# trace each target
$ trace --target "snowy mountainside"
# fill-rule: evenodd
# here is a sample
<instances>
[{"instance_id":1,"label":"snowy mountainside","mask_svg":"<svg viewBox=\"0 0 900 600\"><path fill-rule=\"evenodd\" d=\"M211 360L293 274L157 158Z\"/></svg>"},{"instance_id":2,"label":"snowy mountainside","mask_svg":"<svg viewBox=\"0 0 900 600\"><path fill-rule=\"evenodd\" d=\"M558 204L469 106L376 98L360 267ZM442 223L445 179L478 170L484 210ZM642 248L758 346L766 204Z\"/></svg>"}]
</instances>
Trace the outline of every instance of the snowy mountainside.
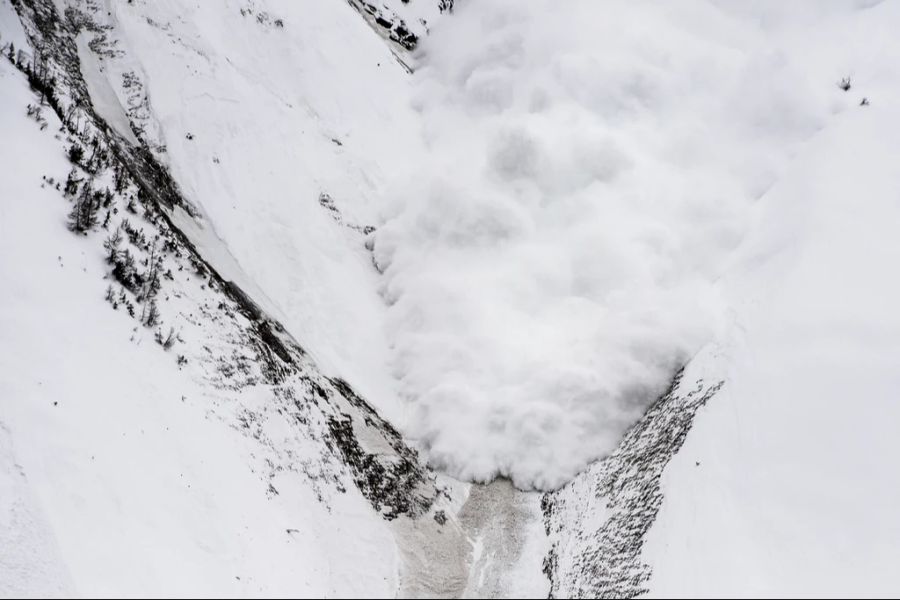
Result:
<instances>
[{"instance_id":1,"label":"snowy mountainside","mask_svg":"<svg viewBox=\"0 0 900 600\"><path fill-rule=\"evenodd\" d=\"M883 594L897 588L898 492L894 477L899 289L890 273L900 255L897 160L898 5L865 0L816 4L692 2L683 13L640 2L611 2L602 8L609 52L594 42L597 8L586 0L542 17L550 3L340 0L304 3L251 0L188 3L175 0L0 0L0 131L13 140L0 148L0 596L592 597ZM613 429L581 440L580 456L546 442L524 454L539 467L567 461L572 471L545 480L553 492L522 491L502 477L485 484L460 481L435 469L443 460L419 429L402 380L421 366L437 366L476 320L451 321L439 344L418 335L429 311L462 301L507 311L489 291L535 266L545 282L592 284L590 229L573 236L560 219L573 206L609 220L604 232L625 243L601 263L627 282L629 266L665 266L652 285L679 289L679 255L703 264L704 286L722 297L723 323L711 328L708 307L681 300L674 324L717 331L679 370L662 363L663 395L646 394ZM535 212L539 242L554 241L559 265L530 250L499 265L479 244L510 225L492 201L535 185L556 198L556 212ZM482 459L475 481L516 472L516 457L488 439L512 431L502 419L449 402L430 426L464 433L440 451ZM594 355L561 339L566 354L548 354L515 385L571 390L582 380L558 369L567 356L603 373ZM617 137L566 185L556 185L604 127ZM474 187L456 203L434 195L432 182L450 173ZM484 347L472 343L464 359L487 386L509 383L481 363ZM482 284L451 286L444 297L417 293L447 274ZM502 106L513 85L527 107L507 129ZM660 355L625 336L612 338L650 364ZM554 432L552 417L520 410L521 423ZM541 337L509 335L502 343L542 351ZM683 190L686 210L658 201L671 189ZM578 329L584 324L563 309L549 323ZM639 297L645 309L668 311L663 295ZM617 203L613 214L592 207L596 194ZM410 339L433 351L430 357L408 352ZM577 472L599 444L610 451ZM478 165L482 145L500 161ZM633 242L652 253L616 254ZM381 257L400 248L393 270ZM689 227L666 236L671 219ZM565 197L583 183L589 193Z\"/></svg>"},{"instance_id":2,"label":"snowy mountainside","mask_svg":"<svg viewBox=\"0 0 900 600\"><path fill-rule=\"evenodd\" d=\"M900 382L900 322L895 307L900 298L900 286L891 274L900 255L895 226L900 222L900 173L896 168L900 147L893 131L899 118L900 76L894 58L900 49L891 32L900 15L897 4L887 2L859 15L854 25L867 33L844 48L867 49L872 38L881 50L860 63L860 75L876 71L869 104L836 117L811 143L761 201L759 222L728 284L739 316L718 365L727 382L718 396L704 408L682 450L665 475L665 497L656 526L648 533L644 557L655 569L650 586L656 596L693 594L881 597L894 594L900 584L896 570L887 566L897 558L900 517L893 508L900 499L900 486L893 476L900 411L895 400Z\"/></svg>"},{"instance_id":3,"label":"snowy mountainside","mask_svg":"<svg viewBox=\"0 0 900 600\"><path fill-rule=\"evenodd\" d=\"M329 2L304 5L296 3L227 2L223 3L138 2L72 4L68 12L83 15L102 35L85 28L78 34L94 44L99 35L110 48L109 53L81 52L82 64L95 64L95 88L111 90L113 102L96 108L117 130L130 129L171 172L200 228L183 221L198 234L194 242L209 248L208 257L294 334L304 339L304 346L328 372L344 376L393 421L401 424L404 417L386 361L386 340L382 331L384 309L364 235L377 220L376 197L415 143L410 110L404 110L408 73L392 51L348 4ZM335 316L328 325L317 317L326 311ZM117 118L124 110L127 120Z\"/></svg>"},{"instance_id":4,"label":"snowy mountainside","mask_svg":"<svg viewBox=\"0 0 900 600\"><path fill-rule=\"evenodd\" d=\"M4 297L2 368L16 379L3 378L4 488L14 491L8 502L6 541L19 543L26 556L58 547L57 560L40 569L16 561L3 582L7 593L49 592L112 595L138 588L149 594L393 594L400 568L390 523L412 535L453 537L454 522L433 518L450 492L420 466L413 450L342 380L324 375L306 352L232 281L222 277L174 222L169 212L194 210L147 148L134 146L94 112L79 65L75 31L66 27L50 2L18 7L39 59L25 55L33 83L50 103L28 117L24 109L39 102L19 72L3 59L4 131L12 131L31 155L6 146L3 198L28 200L3 203L4 256L34 256L39 270L23 271L4 259L4 279L17 295ZM40 63L47 73L37 77L30 65ZM11 231L11 223L42 224ZM38 441L23 432L45 431ZM266 547L281 547L276 561ZM241 565L226 577L225 564ZM371 548L382 548L374 561Z\"/></svg>"},{"instance_id":5,"label":"snowy mountainside","mask_svg":"<svg viewBox=\"0 0 900 600\"><path fill-rule=\"evenodd\" d=\"M725 383L699 371L706 357L700 356L676 377L669 392L656 401L641 420L627 432L622 442L610 456L596 463L563 489L544 495L542 502L548 536L552 545L543 567L551 582L551 597L636 597L648 592L653 567L641 556L645 535L654 523L663 501L661 477L669 462L680 449L692 427L696 413L714 397Z\"/></svg>"},{"instance_id":6,"label":"snowy mountainside","mask_svg":"<svg viewBox=\"0 0 900 600\"><path fill-rule=\"evenodd\" d=\"M888 562L897 559L900 519L891 507L900 499L900 487L890 474L897 451L900 326L894 306L900 299L900 287L891 274L900 249L896 236L900 191L897 137L900 48L893 33L900 16L897 3L861 2L818 5L749 3L727 8L742 18L749 16L771 34L775 51L800 60L813 72L840 66L816 93L829 111L818 130L794 150L782 171L753 206L749 231L719 283L730 308L727 330L691 360L670 395L657 401L608 458L595 464L560 491L546 496L545 515L553 548L547 564L555 595L564 596L732 597L883 596L894 594L900 582Z\"/></svg>"}]
</instances>

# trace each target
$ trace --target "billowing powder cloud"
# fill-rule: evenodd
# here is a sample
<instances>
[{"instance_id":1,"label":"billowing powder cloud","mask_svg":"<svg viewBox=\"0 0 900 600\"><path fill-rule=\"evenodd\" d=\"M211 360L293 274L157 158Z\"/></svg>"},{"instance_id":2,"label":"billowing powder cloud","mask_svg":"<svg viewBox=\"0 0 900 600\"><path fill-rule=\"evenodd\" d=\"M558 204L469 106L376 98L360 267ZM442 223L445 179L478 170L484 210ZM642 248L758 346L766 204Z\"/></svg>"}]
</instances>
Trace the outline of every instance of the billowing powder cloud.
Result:
<instances>
[{"instance_id":1,"label":"billowing powder cloud","mask_svg":"<svg viewBox=\"0 0 900 600\"><path fill-rule=\"evenodd\" d=\"M389 305L396 373L411 404L407 433L428 448L429 461L457 476L481 481L507 475L520 487L549 489L562 485L586 465L614 448L624 431L667 386L675 370L713 336L725 317L715 284L747 227L753 203L773 181L792 144L815 132L828 108L781 49L772 46L753 11L726 13L712 4L528 0L481 0L463 3L431 33L418 60L416 106L422 116L425 153L414 160L415 172L396 187L393 205L375 239L376 260L384 275L383 293Z\"/></svg>"}]
</instances>

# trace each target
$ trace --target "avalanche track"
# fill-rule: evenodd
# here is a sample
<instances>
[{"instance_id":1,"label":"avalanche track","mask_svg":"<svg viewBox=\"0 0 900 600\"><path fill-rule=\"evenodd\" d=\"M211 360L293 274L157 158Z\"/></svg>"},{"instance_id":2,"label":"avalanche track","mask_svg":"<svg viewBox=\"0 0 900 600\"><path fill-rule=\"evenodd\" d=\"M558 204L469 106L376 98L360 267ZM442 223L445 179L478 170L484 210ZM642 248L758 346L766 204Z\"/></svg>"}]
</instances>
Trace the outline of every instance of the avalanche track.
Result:
<instances>
[{"instance_id":1,"label":"avalanche track","mask_svg":"<svg viewBox=\"0 0 900 600\"><path fill-rule=\"evenodd\" d=\"M64 17L52 1L17 2L16 8L32 51L26 59L51 74L38 83L68 140L89 140L108 154L111 165L129 175L148 219L147 229L166 242L173 267L186 260L194 271L208 278L205 300L189 300L181 310L198 310L203 315L195 322L208 340L234 348L231 361L248 348L254 355L260 371L251 379L224 367L214 356L196 361L213 366L218 388L230 391L240 407L243 390L266 384L272 406L245 407L236 411L238 427L268 447L268 475L263 477L269 498L281 493L278 472L314 469L318 498L327 506L331 488L344 493L347 480L369 504L373 519L383 519L392 533L398 551L398 595L405 597L503 597L513 595L634 594L647 576L639 560L640 537L652 521L659 499L653 469L621 474L623 454L630 464L644 460L660 469L677 449L678 439L658 439L647 433L665 425L659 414L682 419L684 433L699 403L668 394L624 442L621 450L563 490L545 495L518 491L502 479L487 486L457 484L431 472L369 404L340 379L322 374L305 350L264 307L272 305L214 232L201 206L186 199L151 146L134 135L126 115L130 108L119 103L92 52L110 28L92 20L92 13L68 8ZM304 449L285 454L271 435L271 407L289 418L286 425ZM576 500L584 506L572 514L573 492L579 485L597 489ZM203 308L213 302L228 307L224 323ZM585 524L580 519L612 509L615 516ZM609 531L628 540L624 546L608 545ZM33 583L25 576L10 589L28 590ZM320 456L296 465L296 452ZM98 589L75 577L76 589ZM64 556L57 559L72 569L72 562ZM4 91L13 83L6 74Z\"/></svg>"}]
</instances>

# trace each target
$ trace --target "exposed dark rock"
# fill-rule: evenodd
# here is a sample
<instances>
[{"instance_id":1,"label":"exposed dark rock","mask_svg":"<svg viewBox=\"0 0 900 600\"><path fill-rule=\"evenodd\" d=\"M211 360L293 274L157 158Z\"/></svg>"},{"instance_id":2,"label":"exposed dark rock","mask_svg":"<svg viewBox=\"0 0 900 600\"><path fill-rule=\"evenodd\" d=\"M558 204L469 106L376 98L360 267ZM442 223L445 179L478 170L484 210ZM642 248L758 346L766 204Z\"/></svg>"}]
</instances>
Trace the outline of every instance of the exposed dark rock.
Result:
<instances>
[{"instance_id":1,"label":"exposed dark rock","mask_svg":"<svg viewBox=\"0 0 900 600\"><path fill-rule=\"evenodd\" d=\"M663 500L660 479L664 469L683 444L698 410L718 392L724 382L684 381L681 371L674 379L670 388L628 432L615 452L589 469L564 488L544 495L542 503L547 533L551 541L551 550L544 562L544 571L551 582L550 597L595 598L632 598L648 592L646 584L651 575L651 567L641 561L641 552L647 532L655 520ZM608 515L597 529L586 527L604 514Z\"/></svg>"},{"instance_id":2,"label":"exposed dark rock","mask_svg":"<svg viewBox=\"0 0 900 600\"><path fill-rule=\"evenodd\" d=\"M348 0L348 3L364 16L369 23L383 35L406 50L410 51L416 48L419 38L399 15L385 5L377 6L365 0ZM439 12L452 10L453 0L437 0Z\"/></svg>"}]
</instances>

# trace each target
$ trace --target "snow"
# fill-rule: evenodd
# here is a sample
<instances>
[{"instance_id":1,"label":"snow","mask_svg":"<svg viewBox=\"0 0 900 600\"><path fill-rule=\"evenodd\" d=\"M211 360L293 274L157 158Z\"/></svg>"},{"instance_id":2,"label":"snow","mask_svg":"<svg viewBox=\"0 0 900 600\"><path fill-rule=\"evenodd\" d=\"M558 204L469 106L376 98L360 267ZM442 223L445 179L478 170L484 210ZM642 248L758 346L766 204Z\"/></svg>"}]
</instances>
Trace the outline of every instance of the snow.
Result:
<instances>
[{"instance_id":1,"label":"snow","mask_svg":"<svg viewBox=\"0 0 900 600\"><path fill-rule=\"evenodd\" d=\"M411 138L409 110L403 111L409 83L406 71L396 62L390 50L347 3L237 2L233 0L221 3L137 2L131 5L108 1L95 17L109 20L121 55L104 61L109 82L122 100L139 106L145 98L129 96L118 73L136 74L150 109L141 122L149 142L163 149L159 156L170 168L184 195L196 208L201 223L184 229L201 234L195 241L203 247L216 246L215 255L225 258L228 273L246 273L235 281L252 288L252 297L277 318L327 372L344 377L387 416L400 423L405 419L387 363L388 343L384 331L384 305L377 293L377 279L362 232L340 224L320 203L320 196L327 193L340 212L341 222L361 228L376 223L377 201L385 182L408 156L402 149ZM283 20L283 27L273 26L275 18Z\"/></svg>"},{"instance_id":2,"label":"snow","mask_svg":"<svg viewBox=\"0 0 900 600\"><path fill-rule=\"evenodd\" d=\"M896 309L900 287L890 274L900 257L895 226L900 220L900 179L895 168L900 149L890 126L900 115L889 96L879 95L878 106L843 117L815 139L787 176L765 196L759 237L735 285L735 294L745 299L734 327L739 331L723 362L728 384L697 422L683 450L667 474L664 507L645 554L654 567L653 591L656 596L882 596L900 585L894 564L898 555L900 485L894 476L900 408L895 401L900 379L900 321Z\"/></svg>"},{"instance_id":3,"label":"snow","mask_svg":"<svg viewBox=\"0 0 900 600\"><path fill-rule=\"evenodd\" d=\"M833 64L852 63L854 86L849 93L855 105L864 94L872 104L836 115L803 148L757 206L753 227L722 286L728 290L733 322L715 361L705 360L705 367L728 381L718 396L704 410L664 478L665 501L656 526L650 531L643 557L654 567L650 587L655 597L886 596L900 585L894 564L898 557L900 486L894 476L900 410L896 402L900 381L900 286L892 273L900 257L896 226L900 221L900 176L896 168L900 147L894 132L900 118L897 61L900 51L894 35L900 12L893 2L865 10L828 15L794 14L780 33L788 43L804 44L807 57Z\"/></svg>"},{"instance_id":4,"label":"snow","mask_svg":"<svg viewBox=\"0 0 900 600\"><path fill-rule=\"evenodd\" d=\"M772 30L740 10L697 1L675 9L642 2L571 2L561 11L551 2L494 1L458 5L452 19L441 20L421 48L414 102L420 114L422 142L428 149L405 179L395 185L385 225L375 234L375 257L383 271L396 370L412 410L408 433L429 448L431 462L460 478L486 481L503 474L523 488L554 489L615 447L624 432L668 384L673 372L720 332L728 311L717 283L749 228L753 204L777 179L801 144L825 125L829 116L860 100L842 97L835 84L848 72L840 60L808 67L806 55L771 44Z\"/></svg>"},{"instance_id":5,"label":"snow","mask_svg":"<svg viewBox=\"0 0 900 600\"><path fill-rule=\"evenodd\" d=\"M397 559L391 532L358 493L331 494L324 504L309 481L297 474L283 473L275 481L280 493L270 498L255 469L262 458L272 459L259 444L240 434L232 424L232 411L271 403L270 391L260 386L233 392L215 387L192 356L189 369L178 369L174 358L153 341L152 332L103 302L106 269L99 244L66 231L67 201L41 177L64 175L70 168L56 133L60 123L45 109L50 126L43 131L25 116L25 104L36 102L25 81L4 59L0 64L0 130L11 133L15 143L0 144L0 276L4 292L0 297L0 482L4 549L15 543L16 552L0 551L2 595L171 596L232 596L237 595L322 596L390 595L396 587ZM182 291L184 299L164 303L164 315L182 327L190 338L186 312L203 303L204 289L188 281ZM284 433L278 440L299 459L310 451L311 439L292 446Z\"/></svg>"},{"instance_id":6,"label":"snow","mask_svg":"<svg viewBox=\"0 0 900 600\"><path fill-rule=\"evenodd\" d=\"M0 424L0 480L0 563L4 575L0 583L0 594L4 597L62 597L71 594L71 579L64 565L53 532L28 485L27 477L12 450L9 438L10 434L5 425Z\"/></svg>"},{"instance_id":7,"label":"snow","mask_svg":"<svg viewBox=\"0 0 900 600\"><path fill-rule=\"evenodd\" d=\"M140 144L131 129L128 118L120 101L104 75L101 60L88 46L91 35L86 32L81 32L76 39L77 49L82 75L87 86L93 107L97 112L116 132L130 143L134 145Z\"/></svg>"},{"instance_id":8,"label":"snow","mask_svg":"<svg viewBox=\"0 0 900 600\"><path fill-rule=\"evenodd\" d=\"M11 42L18 49L24 50L28 48L28 42L14 9L8 1L0 1L0 47L5 51Z\"/></svg>"},{"instance_id":9,"label":"snow","mask_svg":"<svg viewBox=\"0 0 900 600\"><path fill-rule=\"evenodd\" d=\"M546 597L549 590L548 582L542 571L542 561L548 550L540 503L540 493L523 493L515 489L508 480L497 480L485 486L472 486L465 504L459 513L461 523L469 535L473 547L468 584L460 597L469 598L523 598Z\"/></svg>"},{"instance_id":10,"label":"snow","mask_svg":"<svg viewBox=\"0 0 900 600\"><path fill-rule=\"evenodd\" d=\"M138 322L103 302L107 273L97 232L81 238L64 229L68 203L41 177L68 173L60 125L45 107L46 130L25 116L25 104L37 102L21 75L0 63L0 419L0 595L375 596L409 595L544 596L547 543L538 491L565 486L569 511L556 515L557 537L601 531L615 509L596 495L596 459L607 456L685 362L684 393L700 378L726 383L699 413L684 445L662 473L663 505L642 546L652 595L666 597L886 595L897 588L900 489L894 477L900 379L900 287L893 273L900 260L900 146L895 134L900 117L900 7L895 3L855 0L812 3L695 1L682 3L483 0L457 3L451 18L419 0L378 6L429 37L408 57L346 2L101 0L93 4L56 0L86 10L107 25L115 51L99 57L82 31L78 56L94 108L129 143L146 143L168 167L190 204L167 215L217 271L278 321L327 375L343 377L445 472L447 528L430 518L383 521L341 471L325 460L320 440L282 415L271 386L250 382L230 389L203 360L256 368L253 355L219 313L206 330L194 316L221 301L205 278L179 272L162 318L179 329L189 361L182 369ZM27 45L8 0L0 0L0 44ZM354 432L373 454L393 454L387 440L355 420ZM237 430L245 414L266 414L258 440ZM317 481L335 476L347 494ZM572 543L559 560L582 551Z\"/></svg>"}]
</instances>

